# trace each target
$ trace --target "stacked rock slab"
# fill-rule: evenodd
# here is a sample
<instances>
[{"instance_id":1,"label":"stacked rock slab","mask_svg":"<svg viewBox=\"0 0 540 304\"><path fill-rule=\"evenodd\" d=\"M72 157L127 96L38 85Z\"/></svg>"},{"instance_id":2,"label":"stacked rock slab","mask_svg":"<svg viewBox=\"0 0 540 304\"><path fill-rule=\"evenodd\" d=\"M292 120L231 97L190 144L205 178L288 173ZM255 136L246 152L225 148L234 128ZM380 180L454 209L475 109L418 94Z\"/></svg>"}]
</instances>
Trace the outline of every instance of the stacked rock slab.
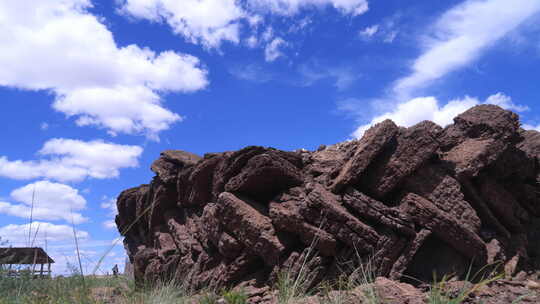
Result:
<instances>
[{"instance_id":1,"label":"stacked rock slab","mask_svg":"<svg viewBox=\"0 0 540 304\"><path fill-rule=\"evenodd\" d=\"M157 174L150 184L126 190L119 196L116 222L134 269L135 280L139 283L175 278L194 288L248 285L263 291L272 285L283 271L294 273L303 267L312 274L313 282L335 279L348 270L343 266L352 261L369 260L378 275L396 280L413 277L425 281L430 280L436 271L438 278L447 275L464 275L470 267L477 268L500 261L509 275L523 269L538 269L540 262L540 193L539 180L540 132L522 130L516 114L491 105L481 105L473 108L455 118L453 124L444 129L427 120L409 128L398 127L389 119L374 126L360 139L325 147L313 152L302 150L287 152L270 148L250 147L234 152L206 154L203 158L184 151L165 151L150 167Z\"/></svg>"}]
</instances>

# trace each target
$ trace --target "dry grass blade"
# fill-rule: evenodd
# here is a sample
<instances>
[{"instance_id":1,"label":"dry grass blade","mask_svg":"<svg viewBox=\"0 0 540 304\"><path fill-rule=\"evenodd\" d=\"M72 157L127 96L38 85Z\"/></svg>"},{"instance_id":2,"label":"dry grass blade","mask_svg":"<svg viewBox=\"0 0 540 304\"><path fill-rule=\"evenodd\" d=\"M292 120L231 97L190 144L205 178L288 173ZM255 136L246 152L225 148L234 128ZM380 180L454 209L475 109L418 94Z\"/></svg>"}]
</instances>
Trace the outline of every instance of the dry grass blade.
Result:
<instances>
[{"instance_id":1,"label":"dry grass blade","mask_svg":"<svg viewBox=\"0 0 540 304\"><path fill-rule=\"evenodd\" d=\"M472 270L472 265L470 266L465 278L465 282L473 281L473 282L477 281L477 277L481 274L483 274L486 269L493 267L493 270L486 276L488 277L482 276L478 282L470 285L464 284L457 292L457 296L450 297L447 293L448 280L448 276L444 276L441 281L437 281L436 275L434 278L434 282L431 286L428 297L428 304L461 304L472 294L481 288L504 277L504 273L497 273L497 268L501 263L494 263L483 266L471 279L470 275Z\"/></svg>"},{"instance_id":2,"label":"dry grass blade","mask_svg":"<svg viewBox=\"0 0 540 304\"><path fill-rule=\"evenodd\" d=\"M27 243L30 248L31 244L31 238L32 230L33 218L33 214L35 199L35 183L33 188L32 195L31 206L30 213L29 224L28 239Z\"/></svg>"},{"instance_id":3,"label":"dry grass blade","mask_svg":"<svg viewBox=\"0 0 540 304\"><path fill-rule=\"evenodd\" d=\"M126 228L119 234L124 235L131 230L132 227L147 213L156 206L160 202L156 203L155 200L151 205L144 209L142 213ZM112 250L118 243L121 239L122 238L116 238L111 245L100 258L96 264L92 272L93 275L95 275L106 256L110 255L109 254Z\"/></svg>"},{"instance_id":4,"label":"dry grass blade","mask_svg":"<svg viewBox=\"0 0 540 304\"><path fill-rule=\"evenodd\" d=\"M287 304L291 303L296 299L307 296L314 282L316 274L309 268L316 257L316 249L320 238L317 234L312 240L309 247L306 248L300 257L301 259L301 265L297 272L292 269L284 270L278 274L278 280L276 285L278 296L278 304ZM321 230L327 220L324 217L319 226Z\"/></svg>"},{"instance_id":5,"label":"dry grass blade","mask_svg":"<svg viewBox=\"0 0 540 304\"><path fill-rule=\"evenodd\" d=\"M73 212L71 212L72 218L72 224L73 234L76 250L79 267L80 274L83 285L84 287L85 283L84 278L84 274L81 259L79 245L74 222L73 217Z\"/></svg>"}]
</instances>

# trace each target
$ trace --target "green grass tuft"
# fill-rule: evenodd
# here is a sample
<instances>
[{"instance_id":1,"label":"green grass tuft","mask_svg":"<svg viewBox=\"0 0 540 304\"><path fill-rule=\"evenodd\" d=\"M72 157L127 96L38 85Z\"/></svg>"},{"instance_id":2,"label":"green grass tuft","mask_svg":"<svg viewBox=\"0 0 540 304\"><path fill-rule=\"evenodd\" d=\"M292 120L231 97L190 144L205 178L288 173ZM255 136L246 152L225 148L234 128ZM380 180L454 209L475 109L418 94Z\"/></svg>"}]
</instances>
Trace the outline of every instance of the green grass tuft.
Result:
<instances>
[{"instance_id":1,"label":"green grass tuft","mask_svg":"<svg viewBox=\"0 0 540 304\"><path fill-rule=\"evenodd\" d=\"M242 290L238 290L240 291L229 291L224 293L223 296L224 299L227 304L246 304L248 299L248 297L244 291Z\"/></svg>"}]
</instances>

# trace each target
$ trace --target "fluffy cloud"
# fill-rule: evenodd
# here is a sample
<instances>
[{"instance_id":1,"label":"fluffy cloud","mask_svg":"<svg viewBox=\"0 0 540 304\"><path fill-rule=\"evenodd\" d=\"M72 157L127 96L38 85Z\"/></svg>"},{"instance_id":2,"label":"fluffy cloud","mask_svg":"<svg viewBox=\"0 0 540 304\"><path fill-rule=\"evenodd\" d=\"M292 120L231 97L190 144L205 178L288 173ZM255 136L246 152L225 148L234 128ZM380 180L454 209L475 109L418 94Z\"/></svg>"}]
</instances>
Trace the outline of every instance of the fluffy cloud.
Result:
<instances>
[{"instance_id":1,"label":"fluffy cloud","mask_svg":"<svg viewBox=\"0 0 540 304\"><path fill-rule=\"evenodd\" d=\"M109 216L114 218L106 220L106 221L103 222L103 226L108 229L114 229L117 227L115 222L114 217L118 214L117 204L116 203L116 199L112 198L105 197L104 196L102 204L101 202L101 208L109 210Z\"/></svg>"},{"instance_id":2,"label":"fluffy cloud","mask_svg":"<svg viewBox=\"0 0 540 304\"><path fill-rule=\"evenodd\" d=\"M74 236L73 231L73 227L66 225L56 225L51 223L38 221L31 224L33 225L28 224L18 225L12 224L0 227L0 236L8 241L10 246L28 246L29 244L28 240L29 230L31 227L31 238L30 242L43 244L46 239L49 242L57 242L73 240ZM76 233L78 239L84 240L89 238L89 233L85 231L79 230Z\"/></svg>"},{"instance_id":3,"label":"fluffy cloud","mask_svg":"<svg viewBox=\"0 0 540 304\"><path fill-rule=\"evenodd\" d=\"M29 90L51 90L56 97L53 108L69 116L76 116L78 125L93 125L107 129L114 133L143 133L154 138L173 123L180 120L179 116L164 108L158 92L194 92L207 86L206 71L195 57L170 51L159 53L134 45L118 47L112 34L98 18L87 11L92 5L89 0L31 1L0 1L0 66L0 85Z\"/></svg>"},{"instance_id":4,"label":"fluffy cloud","mask_svg":"<svg viewBox=\"0 0 540 304\"><path fill-rule=\"evenodd\" d=\"M89 220L77 212L86 208L86 201L78 192L78 190L67 185L45 181L39 181L11 191L11 199L22 204L13 204L4 202L0 202L0 213L29 219L32 214L33 219L51 221L64 220L71 223L78 224Z\"/></svg>"},{"instance_id":5,"label":"fluffy cloud","mask_svg":"<svg viewBox=\"0 0 540 304\"><path fill-rule=\"evenodd\" d=\"M424 87L432 81L442 77L448 73L461 67L478 57L483 50L513 30L530 17L540 11L540 1L534 0L518 0L514 1L498 0L481 1L477 0L468 0L446 12L437 21L428 35L423 39L424 51L414 62L411 74L397 81L393 90L400 96L409 96L414 90Z\"/></svg>"},{"instance_id":6,"label":"fluffy cloud","mask_svg":"<svg viewBox=\"0 0 540 304\"><path fill-rule=\"evenodd\" d=\"M378 32L379 26L380 25L374 25L365 28L359 31L359 35L364 38L367 39L371 38L374 35Z\"/></svg>"},{"instance_id":7,"label":"fluffy cloud","mask_svg":"<svg viewBox=\"0 0 540 304\"><path fill-rule=\"evenodd\" d=\"M481 101L476 98L469 97L453 100L442 106L435 97L419 97L397 105L396 110L374 117L370 123L360 126L352 135L357 138L362 137L366 130L375 124L383 121L387 119L391 119L399 126L409 127L424 120L430 120L442 126L446 126L453 123L453 118L474 106L481 104L494 104L502 107L508 109L520 111L525 111L527 108L513 103L511 98L501 93L497 93L488 97L485 101Z\"/></svg>"},{"instance_id":8,"label":"fluffy cloud","mask_svg":"<svg viewBox=\"0 0 540 304\"><path fill-rule=\"evenodd\" d=\"M76 116L80 117L76 121L77 125L82 126L94 125L107 128L112 136L119 132L131 134L147 131L147 136L153 139L157 139L157 135L160 131L168 129L171 124L182 119L180 116L164 108L160 104L160 97L154 92L145 87L140 86L138 87L121 87L112 89L104 88L87 88L78 90L68 94L59 96L53 105L53 108L70 116Z\"/></svg>"},{"instance_id":9,"label":"fluffy cloud","mask_svg":"<svg viewBox=\"0 0 540 304\"><path fill-rule=\"evenodd\" d=\"M121 145L109 143L100 140L96 140L87 142L83 141L70 139L57 138L47 141L38 153L42 158L38 160L25 161L19 160L10 161L6 156L0 156L0 176L22 180L40 178L47 178L62 181L79 181L89 177L100 179L118 177L120 168L129 168L138 166L138 159L142 152L142 148L138 146Z\"/></svg>"},{"instance_id":10,"label":"fluffy cloud","mask_svg":"<svg viewBox=\"0 0 540 304\"><path fill-rule=\"evenodd\" d=\"M297 13L302 9L312 7L316 7L331 6L345 14L349 14L354 16L364 14L368 9L368 4L367 0L254 0L249 2L249 6L282 15L293 15Z\"/></svg>"},{"instance_id":11,"label":"fluffy cloud","mask_svg":"<svg viewBox=\"0 0 540 304\"><path fill-rule=\"evenodd\" d=\"M121 12L137 18L146 19L156 22L166 21L175 33L183 36L189 41L196 43L201 43L208 47L218 47L222 41L229 41L237 44L239 40L239 35L240 19L246 17L244 10L237 4L235 0L184 0L180 1L170 0L127 0L122 3Z\"/></svg>"},{"instance_id":12,"label":"fluffy cloud","mask_svg":"<svg viewBox=\"0 0 540 304\"><path fill-rule=\"evenodd\" d=\"M539 125L525 124L521 127L523 127L523 129L528 130L532 130L539 131L540 133L540 123Z\"/></svg>"},{"instance_id":13,"label":"fluffy cloud","mask_svg":"<svg viewBox=\"0 0 540 304\"><path fill-rule=\"evenodd\" d=\"M519 112L527 111L530 109L526 106L520 105L515 104L509 96L505 95L502 93L498 93L488 97L485 102L486 104L490 104L497 105L503 108Z\"/></svg>"},{"instance_id":14,"label":"fluffy cloud","mask_svg":"<svg viewBox=\"0 0 540 304\"><path fill-rule=\"evenodd\" d=\"M117 215L118 213L117 205L116 203L116 199L112 198L104 197L104 201L102 202L100 206L104 209L108 209L110 211L110 215L113 216Z\"/></svg>"},{"instance_id":15,"label":"fluffy cloud","mask_svg":"<svg viewBox=\"0 0 540 304\"><path fill-rule=\"evenodd\" d=\"M256 0L250 1L226 0L185 0L181 1L169 0L120 0L120 10L122 14L139 19L144 19L154 22L165 22L172 28L173 32L183 37L188 41L201 44L208 48L217 48L225 41L237 44L241 39L241 29L244 23L254 27L258 26L262 19L260 15L275 14L289 17L295 15L301 10L306 8L332 6L341 13L354 16L362 14L368 10L368 0ZM247 45L253 47L257 44L257 37L249 36L246 41Z\"/></svg>"},{"instance_id":16,"label":"fluffy cloud","mask_svg":"<svg viewBox=\"0 0 540 304\"><path fill-rule=\"evenodd\" d=\"M477 58L484 50L517 28L534 15L540 12L540 2L535 0L519 0L512 2L501 0L467 0L445 12L429 29L428 33L422 37L421 41L423 48L421 55L415 60L412 66L412 71L408 76L401 78L394 82L389 94L373 104L375 108L393 108L389 111L376 111L381 114L376 116L367 124L362 125L352 134L356 137L361 137L370 126L385 119L392 119L398 124L404 126L410 126L422 120L431 120L443 126L451 123L453 117L471 107L481 103L495 104L507 109L518 111L526 111L527 107L514 104L509 96L499 93L491 96L482 102L475 98L467 97L463 99L450 101L442 107L436 97L415 97L419 89L426 87L432 82L465 65ZM375 35L385 32L384 42L391 42L397 33L394 29L395 20L389 19L385 26L379 27ZM359 111L356 100L352 99L341 103L340 108L357 116L363 116L365 111Z\"/></svg>"},{"instance_id":17,"label":"fluffy cloud","mask_svg":"<svg viewBox=\"0 0 540 304\"><path fill-rule=\"evenodd\" d=\"M265 59L267 62L271 62L282 56L283 56L283 54L280 48L287 46L287 43L281 38L278 37L274 39L266 46L265 51Z\"/></svg>"},{"instance_id":18,"label":"fluffy cloud","mask_svg":"<svg viewBox=\"0 0 540 304\"><path fill-rule=\"evenodd\" d=\"M116 229L117 227L116 223L114 219L110 219L108 220L107 220L103 222L103 226L108 229Z\"/></svg>"}]
</instances>

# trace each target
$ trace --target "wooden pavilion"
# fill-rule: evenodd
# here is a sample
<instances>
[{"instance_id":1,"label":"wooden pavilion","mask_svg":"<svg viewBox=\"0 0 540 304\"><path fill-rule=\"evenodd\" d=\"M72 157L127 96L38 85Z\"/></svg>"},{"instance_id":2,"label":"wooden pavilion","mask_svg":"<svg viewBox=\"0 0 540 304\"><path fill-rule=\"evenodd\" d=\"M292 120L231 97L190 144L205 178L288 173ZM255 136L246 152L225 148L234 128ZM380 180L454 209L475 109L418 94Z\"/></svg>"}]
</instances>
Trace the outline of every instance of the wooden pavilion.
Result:
<instances>
[{"instance_id":1,"label":"wooden pavilion","mask_svg":"<svg viewBox=\"0 0 540 304\"><path fill-rule=\"evenodd\" d=\"M4 273L9 276L13 277L17 277L24 273L28 273L33 277L51 277L51 264L55 263L42 248L36 247L10 247L8 248L0 248L0 267L5 270ZM46 264L48 268L44 269Z\"/></svg>"}]
</instances>

